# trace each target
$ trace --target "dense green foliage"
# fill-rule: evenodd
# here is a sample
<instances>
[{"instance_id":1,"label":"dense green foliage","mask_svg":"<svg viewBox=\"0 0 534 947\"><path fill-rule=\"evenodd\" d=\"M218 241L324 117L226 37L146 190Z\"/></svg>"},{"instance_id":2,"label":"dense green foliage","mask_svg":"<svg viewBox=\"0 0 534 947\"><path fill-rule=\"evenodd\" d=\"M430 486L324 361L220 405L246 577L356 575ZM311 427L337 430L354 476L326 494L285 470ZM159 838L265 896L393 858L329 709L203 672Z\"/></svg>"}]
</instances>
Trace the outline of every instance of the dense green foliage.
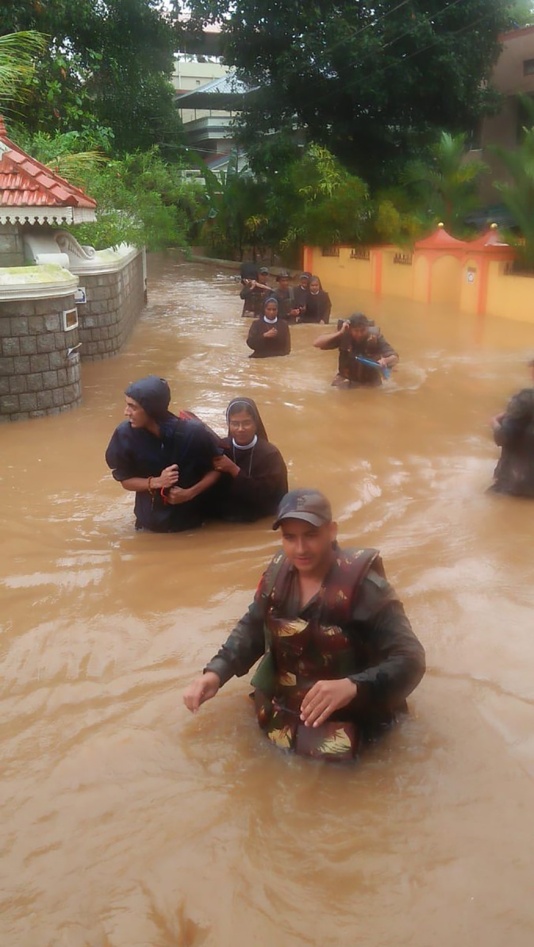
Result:
<instances>
[{"instance_id":1,"label":"dense green foliage","mask_svg":"<svg viewBox=\"0 0 534 947\"><path fill-rule=\"evenodd\" d=\"M430 149L426 160L419 159L407 163L403 176L403 182L411 191L413 206L424 208L427 220L436 223L440 220L448 231L459 237L466 233L465 219L480 205L477 193L477 184L481 176L488 169L483 163L473 158L467 160L466 136L461 134L455 136L443 131L438 140Z\"/></svg>"},{"instance_id":2,"label":"dense green foliage","mask_svg":"<svg viewBox=\"0 0 534 947\"><path fill-rule=\"evenodd\" d=\"M101 126L112 130L115 151L120 153L149 148L156 144L172 155L182 142L182 126L174 105L174 94L170 79L174 64L173 55L178 43L175 21L171 17L163 0L20 0L2 0L0 7L0 36L18 31L37 30L49 37L48 47L37 64L30 95L22 104L15 95L4 107L31 131L69 131Z\"/></svg>"},{"instance_id":3,"label":"dense green foliage","mask_svg":"<svg viewBox=\"0 0 534 947\"><path fill-rule=\"evenodd\" d=\"M304 154L294 153L271 179L260 173L254 177L248 170L238 172L235 161L220 179L209 173L205 174L209 197L210 208L200 237L208 240L214 251L221 255L241 255L246 246L252 247L254 254L281 253L286 261L298 264L303 243L327 246L339 242L357 242L363 236L370 209L367 186L361 180L349 174L325 148L311 144Z\"/></svg>"},{"instance_id":4,"label":"dense green foliage","mask_svg":"<svg viewBox=\"0 0 534 947\"><path fill-rule=\"evenodd\" d=\"M463 0L444 4L441 0L344 0L288 3L284 0L241 0L237 6L232 0L190 0L193 11L200 19L222 19L226 60L237 67L241 76L259 89L250 98L243 116L242 134L245 145L269 129L288 129L296 125L304 129L308 140L326 146L348 168L372 185L388 183L407 154L415 156L444 130L454 133L470 131L483 113L495 106L496 96L486 82L499 52L498 33L509 25L511 4L501 0Z\"/></svg>"},{"instance_id":5,"label":"dense green foliage","mask_svg":"<svg viewBox=\"0 0 534 947\"><path fill-rule=\"evenodd\" d=\"M497 153L509 176L509 181L505 183L498 182L494 185L500 193L501 199L510 212L521 233L521 238L516 234L509 235L510 242L516 245L521 263L531 270L534 266L534 104L527 96L520 96L521 106L528 117L528 123L524 126L522 139L516 151L495 147L493 152Z\"/></svg>"},{"instance_id":6,"label":"dense green foliage","mask_svg":"<svg viewBox=\"0 0 534 947\"><path fill-rule=\"evenodd\" d=\"M14 101L21 103L29 96L34 74L34 64L37 57L43 54L47 47L46 37L34 32L30 31L10 34L0 35L0 102L3 108Z\"/></svg>"},{"instance_id":7,"label":"dense green foliage","mask_svg":"<svg viewBox=\"0 0 534 947\"><path fill-rule=\"evenodd\" d=\"M52 136L45 133L24 136L21 131L17 136L17 143L36 158L79 187L97 201L97 222L77 225L71 229L79 241L100 248L127 242L154 250L170 247L187 247L191 231L196 221L207 213L204 190L197 182L184 178L182 167L175 162L170 163L160 156L158 148L110 159L104 152L109 139L101 129L99 139L90 133L71 132Z\"/></svg>"},{"instance_id":8,"label":"dense green foliage","mask_svg":"<svg viewBox=\"0 0 534 947\"><path fill-rule=\"evenodd\" d=\"M180 3L161 0L42 0L6 0L0 8L0 102L8 110L9 134L27 151L82 188L98 201L98 223L75 228L78 239L99 247L126 241L156 249L205 242L219 255L275 254L298 265L302 245L356 244L383 241L410 244L441 220L455 236L466 235L465 220L477 204L476 184L484 168L478 161L465 161L469 143L465 130L496 100L484 82L498 50L497 29L510 24L510 16L529 22L530 0L453 0L445 6L434 0L385 0L377 5L349 2L284 5L280 0L242 0L237 14L229 0L193 0L193 9L204 18L225 12L226 53L249 81L261 85L244 114L241 131L251 166L239 172L236 159L217 177L181 145L181 132L169 79L180 32L176 25ZM527 240L527 250L534 238L530 222L534 216L533 131L529 126L518 154L501 156L514 184L498 186ZM203 179L190 181L184 170L200 166ZM8 32L38 27L48 35Z\"/></svg>"}]
</instances>

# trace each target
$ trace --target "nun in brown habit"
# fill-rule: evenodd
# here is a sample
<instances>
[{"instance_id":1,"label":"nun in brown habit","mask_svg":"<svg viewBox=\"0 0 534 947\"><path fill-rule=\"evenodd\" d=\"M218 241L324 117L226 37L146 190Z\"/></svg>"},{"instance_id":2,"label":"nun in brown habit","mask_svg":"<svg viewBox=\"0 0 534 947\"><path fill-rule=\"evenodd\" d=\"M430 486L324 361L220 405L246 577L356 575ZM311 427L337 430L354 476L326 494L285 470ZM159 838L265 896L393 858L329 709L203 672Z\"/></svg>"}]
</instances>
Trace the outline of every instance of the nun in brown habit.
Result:
<instances>
[{"instance_id":1,"label":"nun in brown habit","mask_svg":"<svg viewBox=\"0 0 534 947\"><path fill-rule=\"evenodd\" d=\"M225 453L213 459L213 468L222 474L214 490L214 512L217 517L227 521L240 522L251 522L274 514L282 497L288 491L287 469L281 453L269 440L262 420L255 402L248 398L234 398L227 407L228 436L220 442Z\"/></svg>"}]
</instances>

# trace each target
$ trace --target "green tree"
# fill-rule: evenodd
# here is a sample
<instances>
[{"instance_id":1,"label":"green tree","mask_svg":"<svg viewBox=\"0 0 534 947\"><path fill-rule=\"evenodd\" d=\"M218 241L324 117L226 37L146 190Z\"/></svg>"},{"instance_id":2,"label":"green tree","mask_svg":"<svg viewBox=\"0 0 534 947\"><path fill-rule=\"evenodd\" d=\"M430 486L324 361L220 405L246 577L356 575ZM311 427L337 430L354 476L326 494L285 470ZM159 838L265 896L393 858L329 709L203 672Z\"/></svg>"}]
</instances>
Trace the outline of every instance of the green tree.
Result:
<instances>
[{"instance_id":1,"label":"green tree","mask_svg":"<svg viewBox=\"0 0 534 947\"><path fill-rule=\"evenodd\" d=\"M510 7L510 15L514 26L521 28L530 25L534 23L534 5L531 0L512 0Z\"/></svg>"},{"instance_id":2,"label":"green tree","mask_svg":"<svg viewBox=\"0 0 534 947\"><path fill-rule=\"evenodd\" d=\"M22 30L37 30L49 36L49 45L36 70L31 96L22 111L22 121L31 130L59 131L80 130L93 123L112 128L116 149L120 152L149 148L157 142L172 155L182 142L182 125L174 105L174 93L170 80L174 66L174 53L177 43L176 19L172 17L164 0L34 0L3 0L0 10L0 35Z\"/></svg>"},{"instance_id":3,"label":"green tree","mask_svg":"<svg viewBox=\"0 0 534 947\"><path fill-rule=\"evenodd\" d=\"M147 152L133 154L111 159L104 154L100 146L107 141L105 130L99 129L97 134L72 132L54 135L43 132L30 136L17 136L17 143L36 158L81 188L97 201L97 222L73 226L72 231L78 240L99 249L125 242L155 250L171 247L188 247L191 225L199 216L204 190L195 182L184 177L182 167L175 162L166 161L155 146Z\"/></svg>"},{"instance_id":4,"label":"green tree","mask_svg":"<svg viewBox=\"0 0 534 947\"><path fill-rule=\"evenodd\" d=\"M288 220L287 233L281 242L283 246L310 244L324 246L340 243L356 243L361 240L369 210L368 189L363 181L346 171L337 159L326 148L312 143L302 157L289 166L288 175L294 194L293 206L286 209Z\"/></svg>"},{"instance_id":5,"label":"green tree","mask_svg":"<svg viewBox=\"0 0 534 947\"><path fill-rule=\"evenodd\" d=\"M521 233L520 239L516 234L510 234L509 239L517 248L521 263L530 270L534 269L534 104L527 96L520 96L520 102L528 117L528 124L524 126L522 138L516 150L512 151L495 146L491 150L498 155L508 175L508 182L495 182L494 186L500 193L502 201L510 212Z\"/></svg>"},{"instance_id":6,"label":"green tree","mask_svg":"<svg viewBox=\"0 0 534 947\"><path fill-rule=\"evenodd\" d=\"M366 242L371 244L380 243L391 243L401 246L412 247L415 241L428 232L429 226L428 216L407 191L406 187L395 186L376 193L372 202L372 212L369 219L365 237Z\"/></svg>"},{"instance_id":7,"label":"green tree","mask_svg":"<svg viewBox=\"0 0 534 947\"><path fill-rule=\"evenodd\" d=\"M378 0L350 0L299 2L252 0L190 0L194 15L203 20L218 18L222 21L225 57L257 91L250 96L243 117L243 140L246 145L271 129L290 129L296 125L305 130L308 140L324 145L350 169L372 184L390 182L392 168L407 154L417 154L441 129L454 133L470 130L484 112L495 106L496 96L486 84L499 51L498 34L511 24L507 0Z\"/></svg>"},{"instance_id":8,"label":"green tree","mask_svg":"<svg viewBox=\"0 0 534 947\"><path fill-rule=\"evenodd\" d=\"M420 159L407 163L402 180L414 196L415 206L420 208L430 224L442 221L448 231L457 236L466 235L466 219L480 204L477 192L477 185L482 174L487 171L487 166L478 160L466 157L468 152L465 134L452 135L447 132L442 132L438 140L430 149L427 160Z\"/></svg>"},{"instance_id":9,"label":"green tree","mask_svg":"<svg viewBox=\"0 0 534 947\"><path fill-rule=\"evenodd\" d=\"M0 103L3 109L9 110L9 105L21 104L29 94L29 87L33 78L36 58L46 50L47 42L45 37L34 31L26 31L17 33L0 35Z\"/></svg>"},{"instance_id":10,"label":"green tree","mask_svg":"<svg viewBox=\"0 0 534 947\"><path fill-rule=\"evenodd\" d=\"M262 203L261 186L252 176L248 168L239 169L237 152L231 156L227 169L216 176L208 167L202 167L202 173L205 184L205 198L204 221L200 234L200 240L208 240L213 252L242 260L245 247L252 246L254 254L261 237L261 232L265 219L262 213Z\"/></svg>"}]
</instances>

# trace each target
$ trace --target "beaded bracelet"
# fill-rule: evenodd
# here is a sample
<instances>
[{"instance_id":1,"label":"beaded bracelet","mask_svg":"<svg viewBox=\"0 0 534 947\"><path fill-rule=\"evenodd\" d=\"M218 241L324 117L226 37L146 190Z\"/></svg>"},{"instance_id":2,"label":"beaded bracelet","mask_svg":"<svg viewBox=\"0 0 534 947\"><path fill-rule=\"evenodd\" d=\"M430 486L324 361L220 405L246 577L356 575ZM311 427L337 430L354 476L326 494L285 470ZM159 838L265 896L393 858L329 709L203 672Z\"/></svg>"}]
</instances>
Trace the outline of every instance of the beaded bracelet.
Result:
<instances>
[{"instance_id":1,"label":"beaded bracelet","mask_svg":"<svg viewBox=\"0 0 534 947\"><path fill-rule=\"evenodd\" d=\"M152 487L152 483L153 477L149 475L148 480L148 491L151 497L155 496L154 495L154 491Z\"/></svg>"}]
</instances>

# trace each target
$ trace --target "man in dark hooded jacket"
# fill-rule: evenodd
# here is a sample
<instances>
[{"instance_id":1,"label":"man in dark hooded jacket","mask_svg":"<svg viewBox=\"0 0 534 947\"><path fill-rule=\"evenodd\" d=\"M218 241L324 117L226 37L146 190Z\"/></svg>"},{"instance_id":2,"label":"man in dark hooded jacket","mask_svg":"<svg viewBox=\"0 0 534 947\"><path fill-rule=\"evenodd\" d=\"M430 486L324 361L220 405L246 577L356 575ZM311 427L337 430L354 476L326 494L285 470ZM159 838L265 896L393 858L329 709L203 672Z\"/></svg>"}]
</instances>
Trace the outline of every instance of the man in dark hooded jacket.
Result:
<instances>
[{"instance_id":1,"label":"man in dark hooded jacket","mask_svg":"<svg viewBox=\"0 0 534 947\"><path fill-rule=\"evenodd\" d=\"M492 419L492 426L495 443L501 447L501 456L494 472L493 492L502 493L517 496L534 497L534 359L528 362L533 386L523 389L512 397L505 411Z\"/></svg>"},{"instance_id":2,"label":"man in dark hooded jacket","mask_svg":"<svg viewBox=\"0 0 534 947\"><path fill-rule=\"evenodd\" d=\"M136 495L134 510L136 518L136 527L158 532L174 532L200 527L204 517L206 493L219 478L220 474L213 469L213 459L221 453L214 438L203 424L187 412L181 412L179 417L169 412L170 392L168 384L164 379L151 375L130 384L126 390L125 420L116 428L106 451L106 462L112 470L113 476L127 490L134 491Z\"/></svg>"}]
</instances>

